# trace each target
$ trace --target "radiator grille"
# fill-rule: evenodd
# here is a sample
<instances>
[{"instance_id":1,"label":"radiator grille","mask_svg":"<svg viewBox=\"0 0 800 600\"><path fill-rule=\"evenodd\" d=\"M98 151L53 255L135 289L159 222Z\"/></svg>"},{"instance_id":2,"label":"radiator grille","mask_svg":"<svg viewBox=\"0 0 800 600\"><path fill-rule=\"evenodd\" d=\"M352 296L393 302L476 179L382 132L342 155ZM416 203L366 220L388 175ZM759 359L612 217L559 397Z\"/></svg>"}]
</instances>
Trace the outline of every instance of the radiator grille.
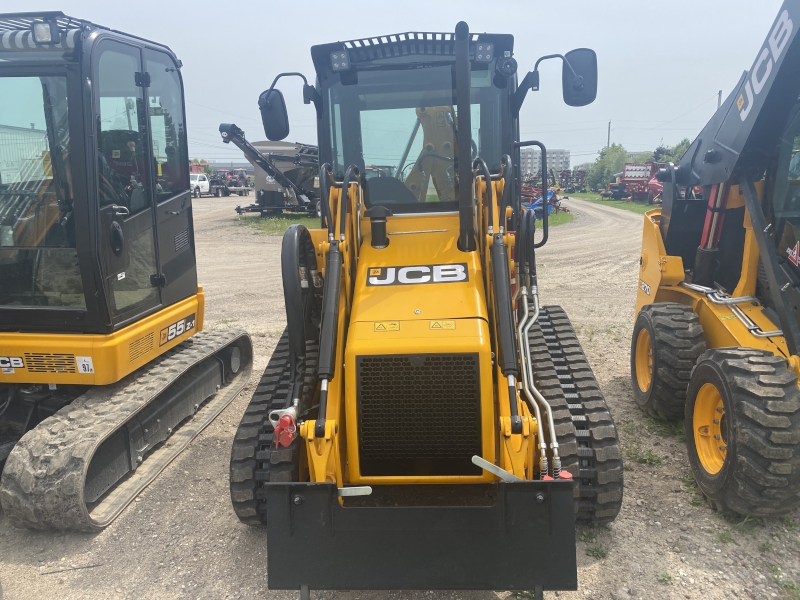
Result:
<instances>
[{"instance_id":1,"label":"radiator grille","mask_svg":"<svg viewBox=\"0 0 800 600\"><path fill-rule=\"evenodd\" d=\"M154 336L152 332L146 336L130 344L129 349L129 362L132 362L144 355L152 349Z\"/></svg>"},{"instance_id":2,"label":"radiator grille","mask_svg":"<svg viewBox=\"0 0 800 600\"><path fill-rule=\"evenodd\" d=\"M73 354L30 353L29 353L25 353L25 362L27 370L32 373L76 373L75 358Z\"/></svg>"},{"instance_id":3,"label":"radiator grille","mask_svg":"<svg viewBox=\"0 0 800 600\"><path fill-rule=\"evenodd\" d=\"M189 236L188 229L186 229L177 234L174 239L175 247L175 252L179 251L188 245L189 241Z\"/></svg>"},{"instance_id":4,"label":"radiator grille","mask_svg":"<svg viewBox=\"0 0 800 600\"><path fill-rule=\"evenodd\" d=\"M481 447L479 362L477 354L430 354L422 355L357 356L357 395L359 456L361 474L367 476L410 475L464 475L480 474L480 470L471 463L471 456L481 454Z\"/></svg>"}]
</instances>

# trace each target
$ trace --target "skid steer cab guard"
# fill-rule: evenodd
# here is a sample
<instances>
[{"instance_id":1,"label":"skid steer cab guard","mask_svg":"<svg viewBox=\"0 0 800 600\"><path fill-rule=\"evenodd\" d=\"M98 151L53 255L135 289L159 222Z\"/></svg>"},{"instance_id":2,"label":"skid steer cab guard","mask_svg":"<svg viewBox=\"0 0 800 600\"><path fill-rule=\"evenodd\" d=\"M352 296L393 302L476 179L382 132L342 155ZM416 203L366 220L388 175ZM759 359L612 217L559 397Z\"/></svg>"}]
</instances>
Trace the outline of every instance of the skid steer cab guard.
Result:
<instances>
[{"instance_id":1,"label":"skid steer cab guard","mask_svg":"<svg viewBox=\"0 0 800 600\"><path fill-rule=\"evenodd\" d=\"M269 589L300 589L303 585L313 589L498 589L508 590L577 589L574 517L572 508L573 486L571 481L525 481L493 484L486 487L487 497L495 500L492 506L398 507L342 506L335 484L304 483L266 484L268 512Z\"/></svg>"}]
</instances>

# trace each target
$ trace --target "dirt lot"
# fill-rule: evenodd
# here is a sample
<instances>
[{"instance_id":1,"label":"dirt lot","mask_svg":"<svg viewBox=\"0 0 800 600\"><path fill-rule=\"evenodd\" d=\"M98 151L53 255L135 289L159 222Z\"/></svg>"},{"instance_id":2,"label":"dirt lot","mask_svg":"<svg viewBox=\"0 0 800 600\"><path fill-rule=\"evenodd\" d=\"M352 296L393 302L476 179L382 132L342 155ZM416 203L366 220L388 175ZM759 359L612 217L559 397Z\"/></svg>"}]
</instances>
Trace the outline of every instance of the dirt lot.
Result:
<instances>
[{"instance_id":1,"label":"dirt lot","mask_svg":"<svg viewBox=\"0 0 800 600\"><path fill-rule=\"evenodd\" d=\"M799 598L800 591L800 510L787 519L757 520L727 519L711 511L697 497L688 477L688 464L679 429L645 419L633 405L629 379L629 338L633 322L641 215L568 199L565 203L578 217L575 222L557 227L540 257L540 285L545 304L562 304L577 329L618 426L626 454L625 499L621 516L609 527L578 530L579 592L546 593L546 598L704 598ZM196 199L195 222L200 278L207 292L206 328L245 328L253 338L256 355L254 379L236 401L106 530L98 535L42 533L14 530L0 511L0 578L6 598L295 598L297 594L267 591L265 532L240 525L231 508L227 488L230 443L237 423L285 323L279 266L280 238L263 236L235 223L232 210L238 199ZM459 598L486 599L514 597L502 592L442 593L327 593L314 595L327 598Z\"/></svg>"}]
</instances>

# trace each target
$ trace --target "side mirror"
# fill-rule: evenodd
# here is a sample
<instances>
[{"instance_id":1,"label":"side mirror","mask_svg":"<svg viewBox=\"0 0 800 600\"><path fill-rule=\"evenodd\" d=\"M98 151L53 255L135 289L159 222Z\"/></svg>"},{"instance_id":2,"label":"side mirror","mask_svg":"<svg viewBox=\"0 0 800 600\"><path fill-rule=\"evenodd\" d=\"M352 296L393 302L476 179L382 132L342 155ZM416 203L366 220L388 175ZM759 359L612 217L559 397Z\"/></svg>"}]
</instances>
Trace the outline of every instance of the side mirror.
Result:
<instances>
[{"instance_id":1,"label":"side mirror","mask_svg":"<svg viewBox=\"0 0 800 600\"><path fill-rule=\"evenodd\" d=\"M277 141L285 139L288 135L290 130L288 116L285 101L281 92L276 89L269 89L259 96L258 104L261 116L265 134L270 141Z\"/></svg>"},{"instance_id":2,"label":"side mirror","mask_svg":"<svg viewBox=\"0 0 800 600\"><path fill-rule=\"evenodd\" d=\"M596 52L587 48L578 48L567 53L562 68L562 86L563 100L567 105L576 107L588 105L596 99L598 77Z\"/></svg>"}]
</instances>

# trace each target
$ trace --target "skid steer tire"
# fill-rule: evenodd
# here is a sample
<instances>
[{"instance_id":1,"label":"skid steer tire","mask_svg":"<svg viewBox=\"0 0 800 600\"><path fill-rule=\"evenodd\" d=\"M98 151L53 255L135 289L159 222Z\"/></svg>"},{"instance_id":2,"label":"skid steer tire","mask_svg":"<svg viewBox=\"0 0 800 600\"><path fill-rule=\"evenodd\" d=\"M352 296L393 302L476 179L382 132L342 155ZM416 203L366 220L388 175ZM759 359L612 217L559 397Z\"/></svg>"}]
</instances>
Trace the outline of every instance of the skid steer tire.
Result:
<instances>
[{"instance_id":1,"label":"skid steer tire","mask_svg":"<svg viewBox=\"0 0 800 600\"><path fill-rule=\"evenodd\" d=\"M606 523L614 520L621 508L623 493L623 465L616 428L605 401L571 324L562 308L553 306L542 308L538 323L530 330L530 339L534 376L537 387L553 409L554 420L563 468L571 472L577 484L575 488L575 504L576 520L585 523Z\"/></svg>"},{"instance_id":2,"label":"skid steer tire","mask_svg":"<svg viewBox=\"0 0 800 600\"><path fill-rule=\"evenodd\" d=\"M237 429L232 448L230 466L230 489L233 506L239 520L248 525L266 524L267 512L266 501L261 490L262 482L276 482L299 481L302 457L300 439L295 439L290 446L276 449L274 445L273 427L268 418L269 411L289 407L290 374L288 333L285 329L278 343ZM306 369L303 392L298 413L302 414L311 407L317 380L318 346L315 342L306 342Z\"/></svg>"},{"instance_id":3,"label":"skid steer tire","mask_svg":"<svg viewBox=\"0 0 800 600\"><path fill-rule=\"evenodd\" d=\"M634 397L638 405L648 414L659 415L670 420L683 419L687 389L692 369L699 357L707 348L702 327L697 316L690 307L676 303L655 303L642 308L635 323L631 345L631 374Z\"/></svg>"},{"instance_id":4,"label":"skid steer tire","mask_svg":"<svg viewBox=\"0 0 800 600\"><path fill-rule=\"evenodd\" d=\"M708 351L701 356L693 372L688 389L685 417L688 454L694 476L700 490L714 509L755 516L770 516L788 513L800 504L800 391L795 373L789 369L785 360L769 352L747 348L722 348Z\"/></svg>"}]
</instances>

